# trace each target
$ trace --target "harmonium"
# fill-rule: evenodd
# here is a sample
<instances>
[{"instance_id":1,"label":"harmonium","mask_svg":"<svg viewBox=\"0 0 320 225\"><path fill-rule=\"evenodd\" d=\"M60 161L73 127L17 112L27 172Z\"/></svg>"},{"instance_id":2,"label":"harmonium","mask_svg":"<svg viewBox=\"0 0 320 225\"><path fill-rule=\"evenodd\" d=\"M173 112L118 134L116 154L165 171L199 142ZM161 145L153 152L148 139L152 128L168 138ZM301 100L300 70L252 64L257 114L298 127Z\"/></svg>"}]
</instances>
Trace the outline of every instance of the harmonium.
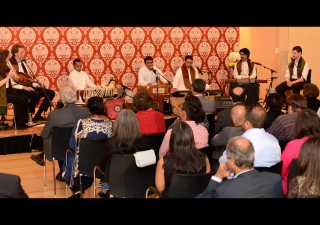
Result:
<instances>
[{"instance_id":1,"label":"harmonium","mask_svg":"<svg viewBox=\"0 0 320 225\"><path fill-rule=\"evenodd\" d=\"M142 92L147 92L151 95L158 94L164 95L168 95L168 86L166 85L156 85L144 86L140 86L140 84L137 88L137 93Z\"/></svg>"}]
</instances>

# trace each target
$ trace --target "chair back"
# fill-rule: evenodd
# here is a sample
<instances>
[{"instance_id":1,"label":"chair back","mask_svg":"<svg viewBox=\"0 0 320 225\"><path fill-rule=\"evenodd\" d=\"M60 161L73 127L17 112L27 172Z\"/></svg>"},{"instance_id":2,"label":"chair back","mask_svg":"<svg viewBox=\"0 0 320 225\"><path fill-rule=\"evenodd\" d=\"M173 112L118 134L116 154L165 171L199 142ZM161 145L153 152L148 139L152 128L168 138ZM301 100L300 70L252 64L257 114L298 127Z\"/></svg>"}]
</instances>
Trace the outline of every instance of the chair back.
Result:
<instances>
[{"instance_id":1,"label":"chair back","mask_svg":"<svg viewBox=\"0 0 320 225\"><path fill-rule=\"evenodd\" d=\"M253 167L260 172L265 172L263 171L270 172L271 172L279 174L281 176L283 162L281 159L281 161L270 167Z\"/></svg>"},{"instance_id":2,"label":"chair back","mask_svg":"<svg viewBox=\"0 0 320 225\"><path fill-rule=\"evenodd\" d=\"M298 165L297 158L295 158L291 161L290 165L287 179L287 190L289 190L289 185L291 181L294 177L298 176Z\"/></svg>"},{"instance_id":3,"label":"chair back","mask_svg":"<svg viewBox=\"0 0 320 225\"><path fill-rule=\"evenodd\" d=\"M211 178L215 173L216 172L209 172L211 173L199 174L182 174L174 173L172 176L170 184L168 198L193 198L205 190Z\"/></svg>"},{"instance_id":4,"label":"chair back","mask_svg":"<svg viewBox=\"0 0 320 225\"><path fill-rule=\"evenodd\" d=\"M309 69L306 82L309 83L311 83L311 75L312 71L313 70Z\"/></svg>"},{"instance_id":5,"label":"chair back","mask_svg":"<svg viewBox=\"0 0 320 225\"><path fill-rule=\"evenodd\" d=\"M281 149L281 154L283 152L288 142L289 142L293 139L278 139L279 145Z\"/></svg>"},{"instance_id":6,"label":"chair back","mask_svg":"<svg viewBox=\"0 0 320 225\"><path fill-rule=\"evenodd\" d=\"M150 186L155 186L155 178L156 164L140 168L136 166L135 158L133 154L113 154L111 160L109 171L109 184L110 196L118 198L141 198L145 197L145 193L146 189Z\"/></svg>"},{"instance_id":7,"label":"chair back","mask_svg":"<svg viewBox=\"0 0 320 225\"><path fill-rule=\"evenodd\" d=\"M72 134L73 127L68 127L54 126L52 129L52 157L56 160L65 160L66 155L66 151L69 147L69 140Z\"/></svg>"},{"instance_id":8,"label":"chair back","mask_svg":"<svg viewBox=\"0 0 320 225\"><path fill-rule=\"evenodd\" d=\"M219 166L219 162L218 164L217 161L213 159L213 153L215 152L215 148L214 146L209 144L209 146L202 148L199 150L203 153L207 155L210 165L211 172L216 172Z\"/></svg>"},{"instance_id":9,"label":"chair back","mask_svg":"<svg viewBox=\"0 0 320 225\"><path fill-rule=\"evenodd\" d=\"M95 167L100 165L100 161L102 149L106 140L107 139L99 139L81 138L80 140L79 157L79 162L78 166L79 174L82 176L95 177L99 177L102 175L100 174L94 174L94 169Z\"/></svg>"},{"instance_id":10,"label":"chair back","mask_svg":"<svg viewBox=\"0 0 320 225\"><path fill-rule=\"evenodd\" d=\"M158 160L159 153L158 155L158 153L166 132L162 132L164 133L154 134L146 134L147 139L149 140L152 146L153 151L154 150Z\"/></svg>"}]
</instances>

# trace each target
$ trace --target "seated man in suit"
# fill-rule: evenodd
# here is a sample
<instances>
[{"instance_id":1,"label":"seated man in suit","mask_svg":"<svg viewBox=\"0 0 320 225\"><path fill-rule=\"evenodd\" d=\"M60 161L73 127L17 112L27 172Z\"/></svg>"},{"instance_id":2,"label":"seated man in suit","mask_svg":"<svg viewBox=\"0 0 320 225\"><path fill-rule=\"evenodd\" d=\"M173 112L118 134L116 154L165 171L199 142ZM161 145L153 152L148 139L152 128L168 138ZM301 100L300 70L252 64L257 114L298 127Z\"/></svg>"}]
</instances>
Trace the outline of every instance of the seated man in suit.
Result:
<instances>
[{"instance_id":1,"label":"seated man in suit","mask_svg":"<svg viewBox=\"0 0 320 225\"><path fill-rule=\"evenodd\" d=\"M52 128L55 126L59 126L74 127L78 120L90 117L90 114L88 108L75 105L76 99L76 90L72 86L66 85L60 88L60 96L65 107L58 109L54 110L48 114L48 120L43 128L41 132L41 136L43 139L43 151L42 153L35 155L31 155L30 158L40 165L43 166L45 162L44 156L43 152L45 153L46 158L50 161L52 161ZM65 181L62 179L61 172L62 166L64 161L62 160L58 160L60 171L55 178L60 181Z\"/></svg>"},{"instance_id":2,"label":"seated man in suit","mask_svg":"<svg viewBox=\"0 0 320 225\"><path fill-rule=\"evenodd\" d=\"M29 198L25 191L21 185L21 180L19 176L11 174L1 173L0 174L0 198Z\"/></svg>"},{"instance_id":3,"label":"seated man in suit","mask_svg":"<svg viewBox=\"0 0 320 225\"><path fill-rule=\"evenodd\" d=\"M198 97L202 105L206 115L215 113L216 111L215 101L210 99L205 98L204 95L203 96L206 87L206 83L203 79L199 78L196 78L192 83L192 90L191 88L192 94L197 97Z\"/></svg>"},{"instance_id":4,"label":"seated man in suit","mask_svg":"<svg viewBox=\"0 0 320 225\"><path fill-rule=\"evenodd\" d=\"M217 118L215 126L215 134L219 133L222 129L223 128L229 126L233 126L233 124L230 113L233 106L237 105L245 105L246 94L244 89L240 87L237 87L232 90L230 97L233 103L233 105L232 107L224 109L217 113Z\"/></svg>"},{"instance_id":5,"label":"seated man in suit","mask_svg":"<svg viewBox=\"0 0 320 225\"><path fill-rule=\"evenodd\" d=\"M259 172L253 168L255 156L255 149L251 142L245 137L238 136L233 138L228 142L226 151L227 157L226 163L220 164L219 168L215 175L211 179L207 187L203 192L196 196L196 198L283 198L282 182L281 177L279 174L268 172ZM222 180L227 177L232 173L236 174L232 179Z\"/></svg>"}]
</instances>

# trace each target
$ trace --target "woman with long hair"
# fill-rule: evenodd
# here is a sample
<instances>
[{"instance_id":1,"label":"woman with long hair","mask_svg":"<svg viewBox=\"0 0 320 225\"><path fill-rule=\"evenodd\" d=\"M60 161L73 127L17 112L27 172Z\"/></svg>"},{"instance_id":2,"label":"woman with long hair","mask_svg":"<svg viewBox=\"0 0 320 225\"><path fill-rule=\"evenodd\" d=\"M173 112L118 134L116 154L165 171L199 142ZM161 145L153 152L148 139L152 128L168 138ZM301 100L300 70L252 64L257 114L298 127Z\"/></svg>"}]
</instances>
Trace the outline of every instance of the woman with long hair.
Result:
<instances>
[{"instance_id":1,"label":"woman with long hair","mask_svg":"<svg viewBox=\"0 0 320 225\"><path fill-rule=\"evenodd\" d=\"M17 93L13 91L11 84L11 78L17 73L13 67L11 69L8 65L10 57L10 52L7 50L1 50L0 53L0 115L4 115L7 114L7 103L13 103L15 107L14 108L14 112L16 121L15 121L17 129L25 129L29 127L25 124L28 122L28 101L29 101L28 97Z\"/></svg>"},{"instance_id":2,"label":"woman with long hair","mask_svg":"<svg viewBox=\"0 0 320 225\"><path fill-rule=\"evenodd\" d=\"M320 137L316 136L312 137L305 141L301 147L297 160L298 166L298 176L292 179L289 185L289 188L287 196L289 198L319 198L320 196Z\"/></svg>"},{"instance_id":3,"label":"woman with long hair","mask_svg":"<svg viewBox=\"0 0 320 225\"><path fill-rule=\"evenodd\" d=\"M102 197L109 197L109 183L108 185L109 177L109 171L112 154L131 154L141 151L148 150L152 148L151 144L145 135L141 134L140 127L137 118L132 110L128 109L122 109L118 115L114 124L113 129L113 137L107 140L102 150L101 160L100 165L101 170L105 172L104 177L100 180L101 186L101 191L97 194Z\"/></svg>"},{"instance_id":4,"label":"woman with long hair","mask_svg":"<svg viewBox=\"0 0 320 225\"><path fill-rule=\"evenodd\" d=\"M283 161L282 172L282 182L284 194L285 196L287 192L287 181L290 164L293 159L298 157L302 144L309 138L313 136L320 136L320 119L316 112L310 109L305 109L298 113L295 123L296 127L295 134L295 139L288 142L281 155L281 160Z\"/></svg>"},{"instance_id":5,"label":"woman with long hair","mask_svg":"<svg viewBox=\"0 0 320 225\"><path fill-rule=\"evenodd\" d=\"M155 182L157 190L162 194L163 198L167 198L170 185L171 178L173 173L190 174L197 174L206 173L210 172L210 164L207 156L198 150L195 145L193 132L190 126L186 122L182 121L178 121L172 128L172 132L170 137L169 150L166 155L160 158L157 164Z\"/></svg>"}]
</instances>

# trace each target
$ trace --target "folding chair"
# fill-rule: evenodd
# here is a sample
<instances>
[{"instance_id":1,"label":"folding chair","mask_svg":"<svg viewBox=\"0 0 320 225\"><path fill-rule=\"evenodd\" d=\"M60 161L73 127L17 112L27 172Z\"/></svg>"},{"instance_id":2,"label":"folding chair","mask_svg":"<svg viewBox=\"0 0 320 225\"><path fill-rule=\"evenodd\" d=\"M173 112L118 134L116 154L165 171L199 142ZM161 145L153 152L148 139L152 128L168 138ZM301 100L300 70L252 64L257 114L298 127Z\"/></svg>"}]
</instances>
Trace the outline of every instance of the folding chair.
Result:
<instances>
[{"instance_id":1,"label":"folding chair","mask_svg":"<svg viewBox=\"0 0 320 225\"><path fill-rule=\"evenodd\" d=\"M283 162L281 159L281 161L270 167L253 167L260 172L264 172L264 171L276 173L280 175L281 176Z\"/></svg>"}]
</instances>

